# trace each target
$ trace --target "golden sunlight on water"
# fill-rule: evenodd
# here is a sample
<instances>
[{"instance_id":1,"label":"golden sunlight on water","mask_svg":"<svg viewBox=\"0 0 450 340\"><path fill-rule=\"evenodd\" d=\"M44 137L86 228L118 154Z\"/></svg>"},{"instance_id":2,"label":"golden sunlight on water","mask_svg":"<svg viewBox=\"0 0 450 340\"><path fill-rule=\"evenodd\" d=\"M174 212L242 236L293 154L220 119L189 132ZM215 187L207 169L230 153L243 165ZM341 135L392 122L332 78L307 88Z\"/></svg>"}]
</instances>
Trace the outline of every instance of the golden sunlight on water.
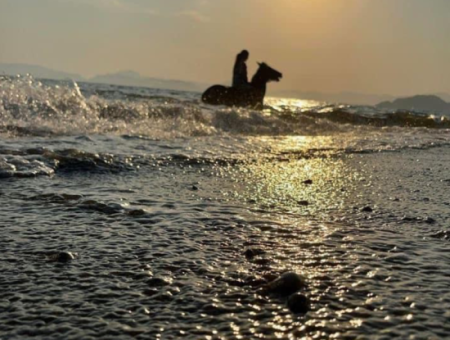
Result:
<instances>
[{"instance_id":1,"label":"golden sunlight on water","mask_svg":"<svg viewBox=\"0 0 450 340\"><path fill-rule=\"evenodd\" d=\"M310 110L311 109L325 104L318 101L312 100L293 99L285 98L275 98L271 97L265 99L265 103L276 110L281 111L285 109L285 108L289 108L289 110L300 111Z\"/></svg>"},{"instance_id":2,"label":"golden sunlight on water","mask_svg":"<svg viewBox=\"0 0 450 340\"><path fill-rule=\"evenodd\" d=\"M275 139L271 137L261 137L258 139L270 145L272 152L283 155L305 155L305 154L315 150L323 150L323 151L331 149L337 145L342 148L342 143L333 136L288 136Z\"/></svg>"},{"instance_id":3,"label":"golden sunlight on water","mask_svg":"<svg viewBox=\"0 0 450 340\"><path fill-rule=\"evenodd\" d=\"M337 150L318 148L324 145L332 145L333 137L316 137L299 136L274 139L266 138L260 139L260 142L269 144L273 152L277 155L276 159L270 158L261 158L256 161L245 163L234 170L240 173L236 178L241 178L243 173L245 180L245 191L240 185L233 196L239 195L245 200L257 206L263 210L281 209L285 212L307 215L327 214L331 210L335 210L342 207L347 196L352 194L353 189L360 176L358 172L347 164L347 157L337 157Z\"/></svg>"}]
</instances>

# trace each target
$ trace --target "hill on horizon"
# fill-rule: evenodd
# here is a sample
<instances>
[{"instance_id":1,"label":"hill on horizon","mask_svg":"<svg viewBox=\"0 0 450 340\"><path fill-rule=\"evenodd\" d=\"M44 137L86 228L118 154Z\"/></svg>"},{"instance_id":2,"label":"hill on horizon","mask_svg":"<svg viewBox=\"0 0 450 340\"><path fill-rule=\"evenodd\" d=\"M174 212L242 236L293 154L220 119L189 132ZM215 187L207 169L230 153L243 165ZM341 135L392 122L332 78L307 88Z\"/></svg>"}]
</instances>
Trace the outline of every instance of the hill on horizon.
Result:
<instances>
[{"instance_id":1,"label":"hill on horizon","mask_svg":"<svg viewBox=\"0 0 450 340\"><path fill-rule=\"evenodd\" d=\"M30 74L37 78L43 78L59 80L66 80L85 81L86 79L82 76L77 74L54 70L46 67L35 65L28 64L8 63L0 63L0 75L8 75L12 76L19 75Z\"/></svg>"},{"instance_id":2,"label":"hill on horizon","mask_svg":"<svg viewBox=\"0 0 450 340\"><path fill-rule=\"evenodd\" d=\"M400 110L410 110L426 112L430 112L447 115L450 115L450 104L438 96L434 95L416 95L416 96L400 98L396 99L392 102L388 101L382 102L375 106L379 107L377 108Z\"/></svg>"},{"instance_id":3,"label":"hill on horizon","mask_svg":"<svg viewBox=\"0 0 450 340\"><path fill-rule=\"evenodd\" d=\"M20 64L14 64L0 63L0 76L2 74L11 76L29 74L36 78L44 79L65 80L71 80L85 82L117 85L130 86L136 86L185 91L200 92L204 90L209 85L194 82L145 77L134 71L121 71L113 73L95 76L91 78L86 78L78 74L70 73L61 71L57 71L49 68L36 65Z\"/></svg>"}]
</instances>

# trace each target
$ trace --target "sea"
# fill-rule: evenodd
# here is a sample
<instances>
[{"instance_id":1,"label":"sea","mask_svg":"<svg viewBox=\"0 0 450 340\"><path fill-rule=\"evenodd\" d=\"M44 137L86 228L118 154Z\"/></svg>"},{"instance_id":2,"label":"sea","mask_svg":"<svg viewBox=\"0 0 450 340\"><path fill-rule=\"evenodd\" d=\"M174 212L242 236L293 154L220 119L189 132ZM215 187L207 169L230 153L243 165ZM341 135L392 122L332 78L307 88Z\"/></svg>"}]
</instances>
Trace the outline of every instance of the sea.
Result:
<instances>
[{"instance_id":1,"label":"sea","mask_svg":"<svg viewBox=\"0 0 450 340\"><path fill-rule=\"evenodd\" d=\"M374 108L294 99L267 98L263 110L208 106L202 103L200 93L63 81L36 80L30 76L0 77L0 340L21 339L359 339L450 339L450 120L427 112L400 111L392 113ZM309 312L295 313L288 307L288 297L270 293L261 288L288 271L299 274L307 283L301 292L309 301Z\"/></svg>"}]
</instances>

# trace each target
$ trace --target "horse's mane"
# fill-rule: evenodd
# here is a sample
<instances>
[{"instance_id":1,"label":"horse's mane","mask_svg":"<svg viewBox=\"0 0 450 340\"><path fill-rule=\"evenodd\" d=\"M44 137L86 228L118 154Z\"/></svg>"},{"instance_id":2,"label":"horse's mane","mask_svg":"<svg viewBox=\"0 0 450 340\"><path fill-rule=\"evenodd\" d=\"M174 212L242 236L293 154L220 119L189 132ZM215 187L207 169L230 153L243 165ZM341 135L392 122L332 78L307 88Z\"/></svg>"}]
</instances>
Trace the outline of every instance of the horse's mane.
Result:
<instances>
[{"instance_id":1,"label":"horse's mane","mask_svg":"<svg viewBox=\"0 0 450 340\"><path fill-rule=\"evenodd\" d=\"M259 65L259 67L257 71L253 77L252 78L251 83L253 84L258 80L264 80L260 77L262 77L262 73L264 68L268 67L268 65L264 62L260 63L258 63Z\"/></svg>"}]
</instances>

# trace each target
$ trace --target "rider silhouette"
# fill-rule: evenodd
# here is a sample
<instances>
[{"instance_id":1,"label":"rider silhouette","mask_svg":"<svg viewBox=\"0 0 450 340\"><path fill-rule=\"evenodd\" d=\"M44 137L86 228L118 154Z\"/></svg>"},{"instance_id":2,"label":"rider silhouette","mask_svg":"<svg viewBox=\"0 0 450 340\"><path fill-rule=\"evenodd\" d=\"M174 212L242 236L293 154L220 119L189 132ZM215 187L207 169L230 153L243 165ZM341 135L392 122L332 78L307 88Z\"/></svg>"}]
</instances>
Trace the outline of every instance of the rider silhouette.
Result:
<instances>
[{"instance_id":1,"label":"rider silhouette","mask_svg":"<svg viewBox=\"0 0 450 340\"><path fill-rule=\"evenodd\" d=\"M248 81L247 68L246 61L247 61L249 57L249 53L247 50L243 50L237 55L233 71L233 78L232 87L245 88L247 89L251 87L251 86Z\"/></svg>"}]
</instances>

